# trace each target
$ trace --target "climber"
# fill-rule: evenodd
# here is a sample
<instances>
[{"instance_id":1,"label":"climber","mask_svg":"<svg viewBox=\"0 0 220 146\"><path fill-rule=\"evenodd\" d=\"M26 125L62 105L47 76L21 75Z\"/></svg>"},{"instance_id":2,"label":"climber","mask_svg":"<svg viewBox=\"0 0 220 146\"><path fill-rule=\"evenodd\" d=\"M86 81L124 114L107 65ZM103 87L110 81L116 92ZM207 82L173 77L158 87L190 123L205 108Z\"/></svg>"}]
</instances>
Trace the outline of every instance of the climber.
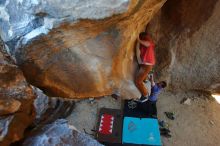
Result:
<instances>
[{"instance_id":1,"label":"climber","mask_svg":"<svg viewBox=\"0 0 220 146\"><path fill-rule=\"evenodd\" d=\"M145 112L147 114L152 116L153 117L157 117L157 109L156 104L158 96L162 89L166 87L167 85L168 84L164 81L161 81L157 83L154 82L153 74L152 76L151 74L149 79L151 84L151 93L147 101L143 103L139 103L138 106L140 109L141 110Z\"/></svg>"},{"instance_id":2,"label":"climber","mask_svg":"<svg viewBox=\"0 0 220 146\"><path fill-rule=\"evenodd\" d=\"M136 54L139 65L139 67L140 67L135 79L135 83L137 87L141 93L142 94L139 100L140 102L144 102L148 100L149 92L150 89L147 89L144 84L144 82L147 78L149 73L152 69L155 63L155 57L154 50L155 46L153 41L149 35L145 32L141 32L139 35L137 48L136 49Z\"/></svg>"}]
</instances>

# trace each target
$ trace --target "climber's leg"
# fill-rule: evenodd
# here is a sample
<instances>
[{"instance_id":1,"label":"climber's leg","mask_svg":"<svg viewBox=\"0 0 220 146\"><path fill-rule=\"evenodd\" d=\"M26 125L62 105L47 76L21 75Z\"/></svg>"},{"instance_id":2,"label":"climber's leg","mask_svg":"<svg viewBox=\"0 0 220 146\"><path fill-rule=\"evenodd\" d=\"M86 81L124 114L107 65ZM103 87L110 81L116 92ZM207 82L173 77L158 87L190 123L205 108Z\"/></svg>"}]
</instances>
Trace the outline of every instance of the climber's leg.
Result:
<instances>
[{"instance_id":1,"label":"climber's leg","mask_svg":"<svg viewBox=\"0 0 220 146\"><path fill-rule=\"evenodd\" d=\"M148 96L148 92L149 93L145 86L144 85L144 80L146 80L149 72L151 71L153 66L151 65L140 65L140 68L137 74L135 81L135 83L137 87L143 96L146 96L144 97Z\"/></svg>"}]
</instances>

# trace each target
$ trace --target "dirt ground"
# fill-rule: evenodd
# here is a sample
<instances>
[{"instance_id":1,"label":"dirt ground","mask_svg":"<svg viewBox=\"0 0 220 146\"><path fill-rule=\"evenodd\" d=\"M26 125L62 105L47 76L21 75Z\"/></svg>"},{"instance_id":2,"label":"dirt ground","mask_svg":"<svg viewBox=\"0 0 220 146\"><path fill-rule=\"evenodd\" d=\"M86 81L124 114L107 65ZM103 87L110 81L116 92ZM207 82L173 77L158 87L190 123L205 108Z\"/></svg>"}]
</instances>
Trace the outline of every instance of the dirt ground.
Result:
<instances>
[{"instance_id":1,"label":"dirt ground","mask_svg":"<svg viewBox=\"0 0 220 146\"><path fill-rule=\"evenodd\" d=\"M159 95L158 105L157 103L158 115L159 119L166 121L169 125L171 132L172 137L168 138L162 137L162 142L164 146L220 146L220 114L217 112L220 112L220 104L219 104L213 100L207 99L204 95L197 93L192 93L184 92L178 93L164 92ZM97 113L98 109L102 107L120 109L122 104L121 100L115 100L110 97L105 97L100 99L96 100L92 103L88 100L80 101L76 103L76 107L73 112L68 118L70 124L74 125L79 130L90 134L94 133L90 129L95 129L97 117ZM165 111L171 111L175 113L175 120L169 120L164 114ZM180 104L180 101L184 98L191 98L191 105Z\"/></svg>"}]
</instances>

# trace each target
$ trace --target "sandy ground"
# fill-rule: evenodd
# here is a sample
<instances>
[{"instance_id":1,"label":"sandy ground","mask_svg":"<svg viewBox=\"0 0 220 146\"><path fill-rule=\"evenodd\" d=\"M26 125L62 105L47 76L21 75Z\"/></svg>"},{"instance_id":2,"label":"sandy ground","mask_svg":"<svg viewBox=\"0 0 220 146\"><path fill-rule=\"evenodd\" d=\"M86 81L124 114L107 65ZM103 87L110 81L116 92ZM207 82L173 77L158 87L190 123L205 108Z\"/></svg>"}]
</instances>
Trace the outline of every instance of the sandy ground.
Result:
<instances>
[{"instance_id":1,"label":"sandy ground","mask_svg":"<svg viewBox=\"0 0 220 146\"><path fill-rule=\"evenodd\" d=\"M176 93L164 92L160 94L157 106L158 110L158 115L159 119L166 121L169 125L171 132L172 138L166 138L162 137L162 142L164 146L220 146L220 105L213 100L209 100L201 94L195 93ZM95 129L97 117L97 113L98 109L102 107L120 109L122 104L120 100L117 101L110 97L105 97L98 100L91 104L88 100L83 100L76 103L76 107L71 115L68 117L69 123L73 125L81 131L84 132L84 128L88 133L92 133L91 129ZM164 114L165 111L171 111L175 113L175 120L169 120ZM191 98L191 105L180 104L180 102L184 97Z\"/></svg>"}]
</instances>

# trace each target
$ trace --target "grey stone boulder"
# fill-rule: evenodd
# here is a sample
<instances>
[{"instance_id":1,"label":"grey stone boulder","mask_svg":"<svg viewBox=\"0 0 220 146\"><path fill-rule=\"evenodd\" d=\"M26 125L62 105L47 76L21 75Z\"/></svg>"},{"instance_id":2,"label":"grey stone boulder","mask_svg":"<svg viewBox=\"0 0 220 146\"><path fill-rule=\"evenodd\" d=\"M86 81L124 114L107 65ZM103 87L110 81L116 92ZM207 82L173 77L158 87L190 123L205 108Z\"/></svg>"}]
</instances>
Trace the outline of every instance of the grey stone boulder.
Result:
<instances>
[{"instance_id":1,"label":"grey stone boulder","mask_svg":"<svg viewBox=\"0 0 220 146\"><path fill-rule=\"evenodd\" d=\"M67 121L63 119L58 119L58 120L51 124L48 124L42 127L36 131L24 141L23 146L53 146L57 145L62 146L104 146L89 136L76 130L73 126L68 125Z\"/></svg>"}]
</instances>

